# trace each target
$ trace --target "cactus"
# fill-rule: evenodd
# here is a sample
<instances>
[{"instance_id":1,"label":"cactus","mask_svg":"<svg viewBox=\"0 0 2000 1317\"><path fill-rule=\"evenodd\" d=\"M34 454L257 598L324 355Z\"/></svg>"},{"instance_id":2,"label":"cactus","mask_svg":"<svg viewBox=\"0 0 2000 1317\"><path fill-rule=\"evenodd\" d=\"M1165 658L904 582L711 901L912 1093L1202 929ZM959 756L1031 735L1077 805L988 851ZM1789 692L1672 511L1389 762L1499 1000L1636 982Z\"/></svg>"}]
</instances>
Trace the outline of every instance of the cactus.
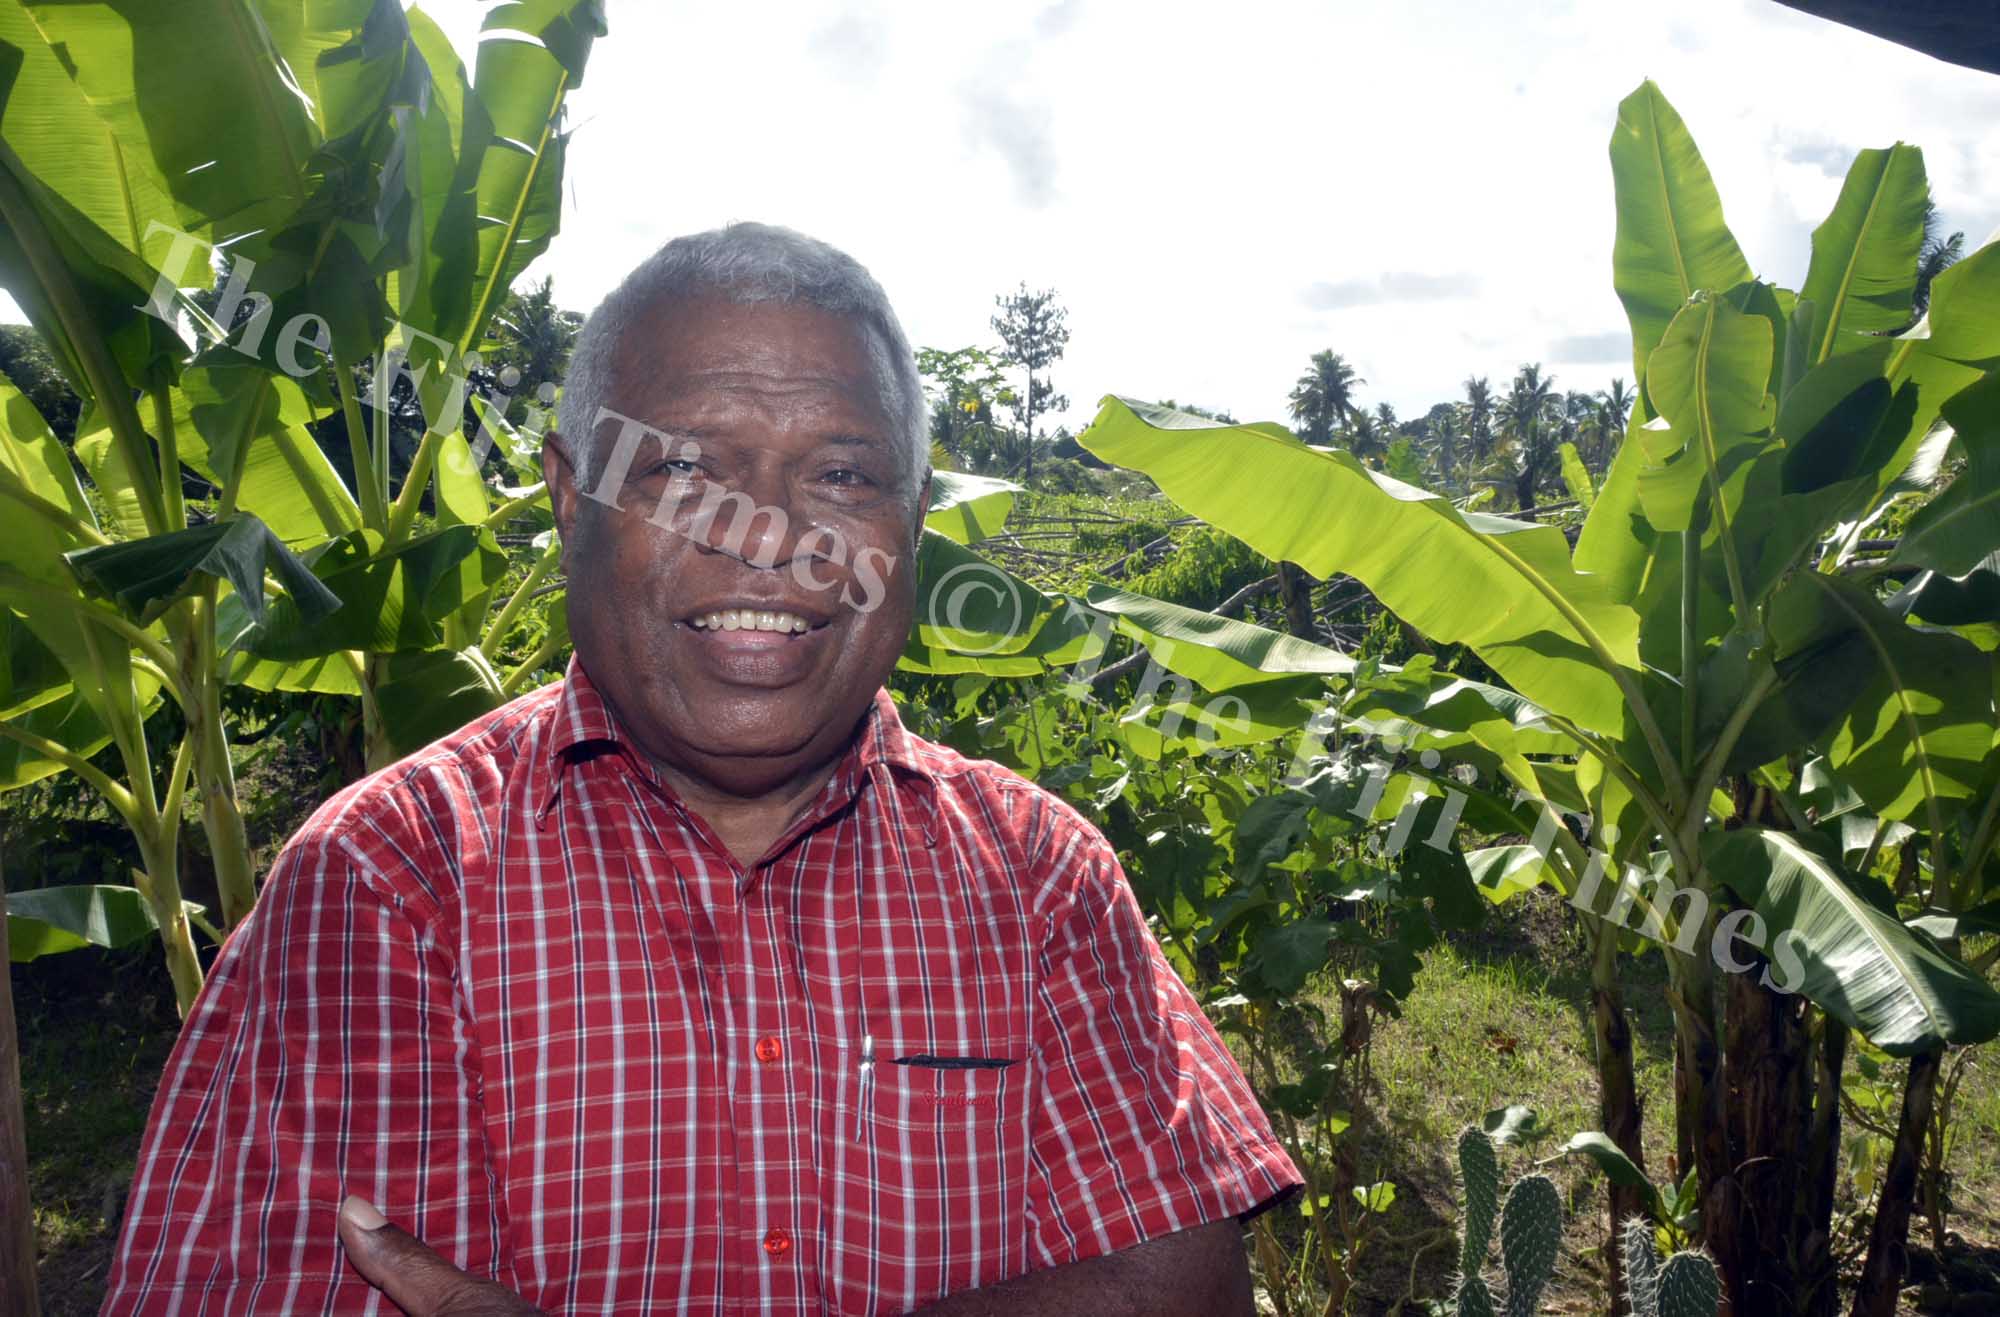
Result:
<instances>
[{"instance_id":1,"label":"cactus","mask_svg":"<svg viewBox=\"0 0 2000 1317\"><path fill-rule=\"evenodd\" d=\"M1654 1244L1652 1223L1642 1215L1634 1214L1625 1218L1621 1230L1627 1299L1633 1317L1659 1317L1659 1276L1660 1260Z\"/></svg>"},{"instance_id":2,"label":"cactus","mask_svg":"<svg viewBox=\"0 0 2000 1317\"><path fill-rule=\"evenodd\" d=\"M1468 1126L1459 1134L1457 1151L1464 1189L1465 1219L1461 1243L1459 1275L1476 1279L1484 1265L1498 1208L1499 1167L1492 1140L1482 1131Z\"/></svg>"},{"instance_id":3,"label":"cactus","mask_svg":"<svg viewBox=\"0 0 2000 1317\"><path fill-rule=\"evenodd\" d=\"M1542 1292L1552 1274L1558 1254L1562 1231L1560 1196L1553 1181L1539 1174L1518 1179L1508 1194L1500 1225L1503 1264L1508 1278L1505 1310L1509 1317L1533 1317Z\"/></svg>"},{"instance_id":4,"label":"cactus","mask_svg":"<svg viewBox=\"0 0 2000 1317\"><path fill-rule=\"evenodd\" d=\"M1714 1317L1719 1307L1721 1292L1719 1276L1712 1260L1702 1253L1682 1252L1670 1256L1662 1267L1659 1279L1659 1317Z\"/></svg>"},{"instance_id":5,"label":"cactus","mask_svg":"<svg viewBox=\"0 0 2000 1317\"><path fill-rule=\"evenodd\" d=\"M1460 1282L1456 1297L1455 1317L1497 1317L1492 1298L1483 1280L1475 1274L1464 1277Z\"/></svg>"},{"instance_id":6,"label":"cactus","mask_svg":"<svg viewBox=\"0 0 2000 1317\"><path fill-rule=\"evenodd\" d=\"M1458 1317L1525 1317L1533 1312L1552 1273L1560 1242L1561 1226L1560 1198L1552 1181L1543 1175L1530 1175L1516 1182L1508 1193L1504 1211L1499 1211L1499 1161L1490 1137L1479 1129L1468 1127L1459 1134L1457 1149L1462 1179L1465 1215L1461 1231L1460 1276L1454 1310ZM1481 1274L1492 1240L1497 1217L1507 1289L1498 1305Z\"/></svg>"},{"instance_id":7,"label":"cactus","mask_svg":"<svg viewBox=\"0 0 2000 1317\"><path fill-rule=\"evenodd\" d=\"M1628 1299L1633 1317L1714 1317L1719 1308L1721 1288L1717 1271L1711 1259L1701 1252L1676 1252L1662 1263L1654 1246L1652 1226L1645 1218L1635 1215L1627 1219L1621 1229Z\"/></svg>"}]
</instances>

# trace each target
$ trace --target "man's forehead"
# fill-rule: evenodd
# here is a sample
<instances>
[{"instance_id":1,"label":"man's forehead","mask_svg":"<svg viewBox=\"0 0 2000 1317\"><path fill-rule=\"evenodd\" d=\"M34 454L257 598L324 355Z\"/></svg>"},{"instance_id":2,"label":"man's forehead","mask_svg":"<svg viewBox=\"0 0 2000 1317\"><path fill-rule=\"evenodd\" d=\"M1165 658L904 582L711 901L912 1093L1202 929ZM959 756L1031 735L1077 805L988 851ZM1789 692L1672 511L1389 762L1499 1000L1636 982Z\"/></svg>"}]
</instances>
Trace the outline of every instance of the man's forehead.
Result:
<instances>
[{"instance_id":1,"label":"man's forehead","mask_svg":"<svg viewBox=\"0 0 2000 1317\"><path fill-rule=\"evenodd\" d=\"M740 303L676 298L654 304L619 337L610 384L614 397L657 403L716 395L786 395L788 401L844 401L882 411L893 389L884 337L866 320L808 305L774 302Z\"/></svg>"}]
</instances>

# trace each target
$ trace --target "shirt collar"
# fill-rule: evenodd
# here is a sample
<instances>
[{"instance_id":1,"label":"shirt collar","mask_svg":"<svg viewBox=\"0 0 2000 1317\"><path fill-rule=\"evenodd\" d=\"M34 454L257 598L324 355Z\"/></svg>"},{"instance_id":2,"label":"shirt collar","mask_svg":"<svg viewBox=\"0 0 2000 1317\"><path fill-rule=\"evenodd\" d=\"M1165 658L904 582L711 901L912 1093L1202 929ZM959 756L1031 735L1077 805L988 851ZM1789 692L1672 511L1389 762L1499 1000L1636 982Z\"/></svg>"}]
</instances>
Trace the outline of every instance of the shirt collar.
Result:
<instances>
[{"instance_id":1,"label":"shirt collar","mask_svg":"<svg viewBox=\"0 0 2000 1317\"><path fill-rule=\"evenodd\" d=\"M536 807L536 822L543 823L555 801L565 772L581 747L599 745L615 748L640 775L664 791L665 785L648 759L629 741L613 712L573 652L567 666L563 690L554 707L545 773ZM829 788L843 801L854 797L878 765L913 779L923 786L927 807L936 781L917 740L904 726L887 689L878 689L852 743L837 767Z\"/></svg>"}]
</instances>

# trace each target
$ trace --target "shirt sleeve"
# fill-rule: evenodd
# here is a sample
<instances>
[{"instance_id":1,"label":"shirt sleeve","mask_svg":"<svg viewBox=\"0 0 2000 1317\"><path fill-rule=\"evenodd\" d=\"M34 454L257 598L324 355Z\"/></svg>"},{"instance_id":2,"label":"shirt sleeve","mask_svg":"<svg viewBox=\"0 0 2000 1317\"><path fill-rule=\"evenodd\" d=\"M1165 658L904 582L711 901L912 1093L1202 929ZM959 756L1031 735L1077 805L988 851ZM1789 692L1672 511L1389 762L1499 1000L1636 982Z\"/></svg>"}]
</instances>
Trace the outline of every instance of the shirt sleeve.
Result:
<instances>
[{"instance_id":1,"label":"shirt sleeve","mask_svg":"<svg viewBox=\"0 0 2000 1317\"><path fill-rule=\"evenodd\" d=\"M1110 846L1094 828L1062 808L1048 842L1050 871L1062 877L1042 953L1035 1047L1041 1078L1040 1102L1032 1118L1028 1206L1031 1244L1045 1267L1118 1251L1152 1238L1253 1211L1302 1183L1236 1062L1156 943Z\"/></svg>"},{"instance_id":2,"label":"shirt sleeve","mask_svg":"<svg viewBox=\"0 0 2000 1317\"><path fill-rule=\"evenodd\" d=\"M317 818L282 853L251 916L231 935L183 1028L152 1106L103 1313L320 1313L388 1310L382 1298L347 1264L336 1233L337 1207L349 1192L366 1197L436 1250L476 1274L489 1274L500 1245L469 1042L454 1004L452 950L431 939L437 923L418 883L394 884L366 854L370 843L407 855L366 823L336 828Z\"/></svg>"}]
</instances>

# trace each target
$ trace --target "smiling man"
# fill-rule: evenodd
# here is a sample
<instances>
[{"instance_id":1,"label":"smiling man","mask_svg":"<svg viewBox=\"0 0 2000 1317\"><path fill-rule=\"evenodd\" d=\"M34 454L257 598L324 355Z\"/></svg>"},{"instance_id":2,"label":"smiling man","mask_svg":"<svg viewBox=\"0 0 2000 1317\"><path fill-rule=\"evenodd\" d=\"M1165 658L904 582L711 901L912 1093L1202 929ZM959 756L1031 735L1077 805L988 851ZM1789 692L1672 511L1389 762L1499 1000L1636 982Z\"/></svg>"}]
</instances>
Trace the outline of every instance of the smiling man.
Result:
<instances>
[{"instance_id":1,"label":"smiling man","mask_svg":"<svg viewBox=\"0 0 2000 1317\"><path fill-rule=\"evenodd\" d=\"M1248 1313L1250 1292L1238 1222L1298 1183L1237 1067L1152 940L1109 846L1089 823L1033 783L913 737L882 688L910 632L927 476L924 404L910 349L878 285L845 254L783 229L745 224L672 242L632 273L582 330L545 469L564 548L574 655L567 676L336 795L286 845L253 915L227 945L169 1063L141 1156L106 1312L368 1311L388 1296L408 1312L873 1313Z\"/></svg>"}]
</instances>

